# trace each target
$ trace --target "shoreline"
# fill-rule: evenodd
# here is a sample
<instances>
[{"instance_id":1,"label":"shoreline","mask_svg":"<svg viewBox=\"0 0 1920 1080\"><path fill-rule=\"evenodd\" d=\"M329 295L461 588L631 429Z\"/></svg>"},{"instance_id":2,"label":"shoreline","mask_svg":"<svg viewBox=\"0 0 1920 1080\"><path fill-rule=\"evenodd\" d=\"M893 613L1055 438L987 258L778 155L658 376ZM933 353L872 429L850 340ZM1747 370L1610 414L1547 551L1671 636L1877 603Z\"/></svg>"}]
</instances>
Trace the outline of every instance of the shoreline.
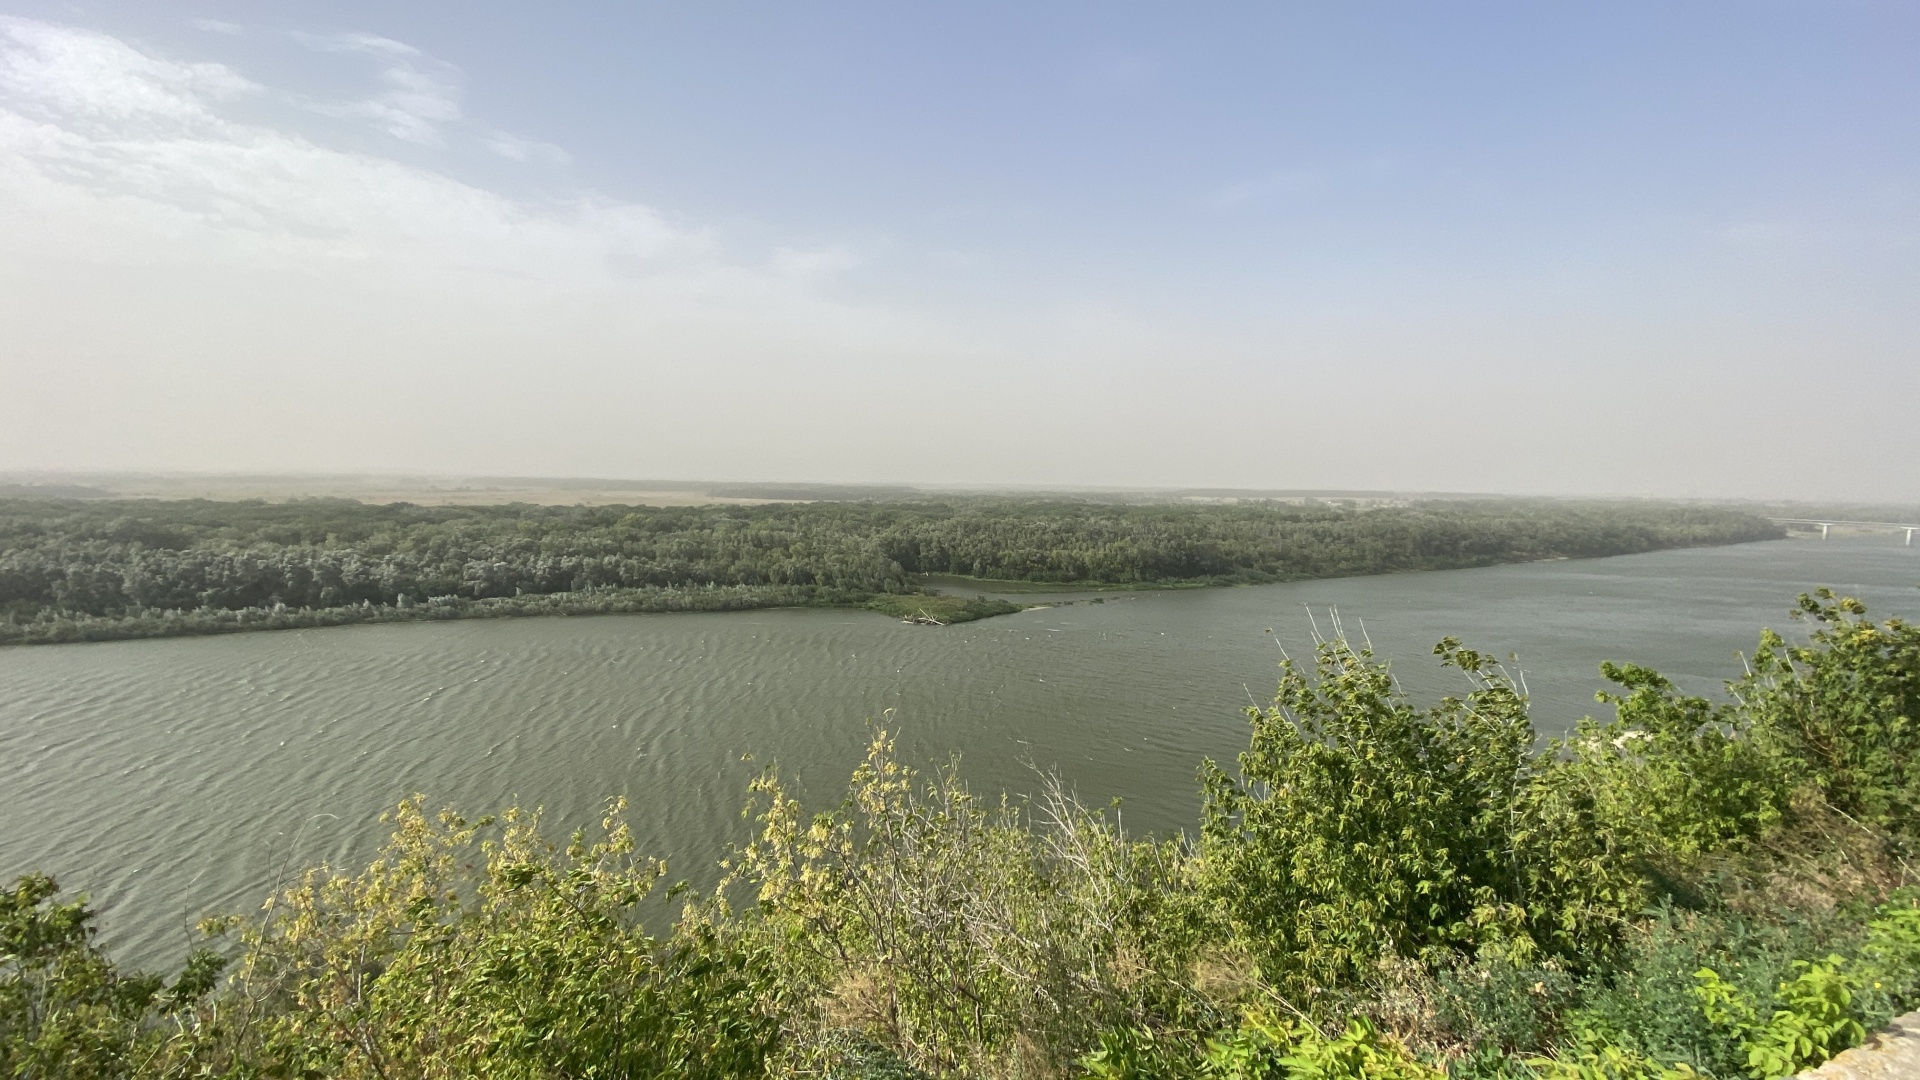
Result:
<instances>
[{"instance_id":1,"label":"shoreline","mask_svg":"<svg viewBox=\"0 0 1920 1080\"><path fill-rule=\"evenodd\" d=\"M760 585L666 586L482 598L447 596L398 605L360 605L324 608L150 609L114 616L59 614L26 622L0 621L0 648L205 636L371 624L474 619L680 613L812 608L869 611L924 625L948 625L1057 605L1006 600L1008 596L1072 593L1165 591L1222 588L1526 564L1535 562L1592 559L1700 547L1722 547L1759 541L1740 540L1722 544L1689 544L1599 555L1464 560L1452 565L1383 568L1370 572L1248 580L1109 583L1024 581L931 574L916 575L916 585L927 592L871 593L817 586ZM969 597L945 590L962 588L974 593Z\"/></svg>"},{"instance_id":2,"label":"shoreline","mask_svg":"<svg viewBox=\"0 0 1920 1080\"><path fill-rule=\"evenodd\" d=\"M908 621L919 612L932 615L943 625L1018 612L1027 606L998 601L927 594L870 594L805 586L718 586L693 588L668 587L546 594L501 598L438 597L406 606L369 604L331 608L260 608L143 611L121 616L62 616L33 623L0 623L0 648L202 636L357 625L477 619L681 613L810 608L870 611Z\"/></svg>"}]
</instances>

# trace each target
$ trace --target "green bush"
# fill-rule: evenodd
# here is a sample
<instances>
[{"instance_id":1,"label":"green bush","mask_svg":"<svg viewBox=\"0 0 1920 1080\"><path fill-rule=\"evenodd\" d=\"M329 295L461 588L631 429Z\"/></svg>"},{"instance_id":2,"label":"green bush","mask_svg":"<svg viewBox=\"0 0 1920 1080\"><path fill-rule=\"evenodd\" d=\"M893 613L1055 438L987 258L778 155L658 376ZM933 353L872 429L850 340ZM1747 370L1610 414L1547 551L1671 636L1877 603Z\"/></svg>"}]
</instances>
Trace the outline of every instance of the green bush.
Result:
<instances>
[{"instance_id":1,"label":"green bush","mask_svg":"<svg viewBox=\"0 0 1920 1080\"><path fill-rule=\"evenodd\" d=\"M1008 803L981 804L948 769L924 784L894 757L890 737L878 731L844 805L837 812L808 817L770 774L755 784L762 796L757 839L733 858L729 885L747 889L753 905L731 924L774 957L786 999L809 1003L788 1015L801 1059L825 1033L850 1031L897 1052L908 1064L937 1074L1059 1069L1087 1047L1100 1031L1148 1016L1165 1019L1201 1006L1185 999L1186 949L1180 930L1179 846L1131 840L1055 786L1041 805L1042 823L1030 826Z\"/></svg>"},{"instance_id":2,"label":"green bush","mask_svg":"<svg viewBox=\"0 0 1920 1080\"><path fill-rule=\"evenodd\" d=\"M1441 973L1436 981L1438 1022L1468 1046L1487 1048L1501 1056L1538 1052L1547 1049L1558 1033L1560 1018L1576 999L1577 981L1556 965L1519 965L1500 955L1462 964Z\"/></svg>"},{"instance_id":3,"label":"green bush","mask_svg":"<svg viewBox=\"0 0 1920 1080\"><path fill-rule=\"evenodd\" d=\"M1739 988L1728 983L1709 967L1695 973L1702 1012L1728 1043L1736 1043L1744 1053L1746 1072L1756 1080L1777 1080L1822 1062L1864 1038L1856 1001L1857 980L1846 971L1844 958L1832 954L1821 961L1795 961L1795 976L1777 985L1772 1012L1763 1019Z\"/></svg>"},{"instance_id":4,"label":"green bush","mask_svg":"<svg viewBox=\"0 0 1920 1080\"><path fill-rule=\"evenodd\" d=\"M1766 995L1804 943L1789 939L1775 927L1751 927L1727 916L1682 911L1664 905L1631 932L1615 970L1595 974L1584 988L1582 1005L1567 1018L1566 1048L1620 1047L1638 1059L1667 1066L1683 1065L1711 1075L1728 1076L1744 1072L1744 1050L1702 1007L1697 972L1710 968L1725 973L1743 999Z\"/></svg>"},{"instance_id":5,"label":"green bush","mask_svg":"<svg viewBox=\"0 0 1920 1080\"><path fill-rule=\"evenodd\" d=\"M1920 666L1920 629L1895 617L1877 625L1867 618L1865 604L1824 589L1799 598L1797 615L1814 626L1808 645L1792 646L1771 630L1764 632L1749 675L1733 687L1751 721L1784 739L1797 762L1813 767L1816 780L1829 804L1865 823L1906 835L1920 825Z\"/></svg>"},{"instance_id":6,"label":"green bush","mask_svg":"<svg viewBox=\"0 0 1920 1080\"><path fill-rule=\"evenodd\" d=\"M1445 1073L1419 1060L1363 1016L1349 1019L1338 1034L1330 1036L1306 1021L1278 1018L1264 1008L1249 1009L1236 1026L1207 1041L1197 1054L1188 1047L1158 1039L1145 1028L1120 1028L1101 1033L1098 1048L1078 1061L1085 1080L1174 1080L1178 1078L1217 1080L1441 1080Z\"/></svg>"},{"instance_id":7,"label":"green bush","mask_svg":"<svg viewBox=\"0 0 1920 1080\"><path fill-rule=\"evenodd\" d=\"M1677 693L1671 681L1645 666L1602 664L1602 674L1625 692L1597 694L1598 701L1615 705L1615 718L1604 722L1587 719L1561 745L1571 769L1579 773L1607 826L1641 852L1689 858L1713 851L1740 847L1779 825L1786 816L1794 786L1791 767L1764 729L1756 731L1743 707Z\"/></svg>"},{"instance_id":8,"label":"green bush","mask_svg":"<svg viewBox=\"0 0 1920 1080\"><path fill-rule=\"evenodd\" d=\"M209 1016L198 1041L181 1049L179 1062L280 1075L382 1078L412 1076L721 1078L756 1073L772 1046L777 1024L760 1006L763 967L753 955L729 948L705 925L689 921L663 940L642 932L632 912L656 883L664 867L634 855L630 833L613 806L596 841L577 833L563 849L540 838L536 816L511 810L499 820L468 821L452 813L428 816L417 798L401 804L392 818L396 831L378 858L358 875L316 870L272 900L265 921L247 928L227 1014L247 1009L255 1019L244 1025Z\"/></svg>"},{"instance_id":9,"label":"green bush","mask_svg":"<svg viewBox=\"0 0 1920 1080\"><path fill-rule=\"evenodd\" d=\"M1312 677L1287 660L1273 708L1249 710L1253 732L1236 777L1207 762L1199 873L1205 890L1259 961L1266 976L1295 997L1353 984L1385 955L1412 958L1437 968L1488 947L1523 961L1538 953L1580 960L1603 942L1639 903L1638 880L1584 792L1567 782L1559 760L1537 752L1523 694L1488 658L1446 640L1435 651L1472 680L1472 691L1422 711L1405 700L1385 665L1341 639L1321 644Z\"/></svg>"},{"instance_id":10,"label":"green bush","mask_svg":"<svg viewBox=\"0 0 1920 1080\"><path fill-rule=\"evenodd\" d=\"M1920 890L1902 890L1876 910L1858 950L1863 1013L1870 1019L1878 1021L1920 1006Z\"/></svg>"},{"instance_id":11,"label":"green bush","mask_svg":"<svg viewBox=\"0 0 1920 1080\"><path fill-rule=\"evenodd\" d=\"M849 1032L840 1032L830 1036L819 1045L819 1056L823 1063L825 1080L930 1080L926 1074L908 1064L894 1051L868 1038Z\"/></svg>"},{"instance_id":12,"label":"green bush","mask_svg":"<svg viewBox=\"0 0 1920 1080\"><path fill-rule=\"evenodd\" d=\"M27 875L0 896L0 1075L23 1078L62 1077L86 1080L126 1075L130 1061L151 1054L168 1037L167 1020L191 1007L213 988L225 962L209 951L196 951L170 987L159 976L118 970L96 943L95 917L84 898L58 904L56 881L44 875Z\"/></svg>"},{"instance_id":13,"label":"green bush","mask_svg":"<svg viewBox=\"0 0 1920 1080\"><path fill-rule=\"evenodd\" d=\"M1204 1075L1222 1080L1440 1080L1444 1073L1418 1061L1396 1042L1383 1036L1364 1015L1350 1018L1338 1035L1329 1036L1308 1022L1285 1020L1259 1010L1249 1012L1234 1032L1209 1044L1203 1067Z\"/></svg>"}]
</instances>

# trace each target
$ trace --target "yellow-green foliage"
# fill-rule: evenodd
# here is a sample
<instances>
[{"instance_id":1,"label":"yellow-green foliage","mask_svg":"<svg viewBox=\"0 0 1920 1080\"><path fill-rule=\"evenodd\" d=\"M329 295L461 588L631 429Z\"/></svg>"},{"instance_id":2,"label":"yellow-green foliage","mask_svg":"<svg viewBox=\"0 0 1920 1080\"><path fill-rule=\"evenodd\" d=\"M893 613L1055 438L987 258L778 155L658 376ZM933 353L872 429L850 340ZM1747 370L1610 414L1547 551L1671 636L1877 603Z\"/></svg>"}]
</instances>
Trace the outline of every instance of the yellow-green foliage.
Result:
<instances>
[{"instance_id":1,"label":"yellow-green foliage","mask_svg":"<svg viewBox=\"0 0 1920 1080\"><path fill-rule=\"evenodd\" d=\"M596 839L577 833L563 849L541 839L536 816L511 810L498 821L426 814L418 798L402 803L393 815L394 834L378 858L357 875L317 869L270 900L264 920L246 927L232 996L182 1056L246 1071L259 1066L272 1074L356 1078L491 1076L515 1078L646 1076L723 1077L755 1072L771 1042L773 1023L759 1008L754 958L726 951L703 926L685 926L662 941L644 933L633 921L633 910L655 885L664 867L635 855L629 830L612 805Z\"/></svg>"},{"instance_id":2,"label":"yellow-green foliage","mask_svg":"<svg viewBox=\"0 0 1920 1080\"><path fill-rule=\"evenodd\" d=\"M1684 1063L1661 1065L1632 1050L1608 1043L1579 1043L1567 1047L1552 1057L1534 1056L1524 1059L1525 1065L1537 1080L1691 1080L1702 1075Z\"/></svg>"},{"instance_id":3,"label":"yellow-green foliage","mask_svg":"<svg viewBox=\"0 0 1920 1080\"><path fill-rule=\"evenodd\" d=\"M1253 1009L1230 1035L1210 1042L1204 1064L1204 1074L1224 1080L1264 1080L1286 1078L1301 1080L1441 1080L1445 1072L1415 1060L1402 1046L1382 1036L1366 1016L1350 1017L1344 1029L1332 1038L1310 1024L1276 1018L1269 1013Z\"/></svg>"},{"instance_id":4,"label":"yellow-green foliage","mask_svg":"<svg viewBox=\"0 0 1920 1080\"><path fill-rule=\"evenodd\" d=\"M1885 999L1888 1013L1920 1005L1920 893L1909 891L1879 908L1869 924L1867 937L1859 950L1862 988L1868 995Z\"/></svg>"},{"instance_id":5,"label":"yellow-green foliage","mask_svg":"<svg viewBox=\"0 0 1920 1080\"><path fill-rule=\"evenodd\" d=\"M1251 741L1236 774L1208 765L1199 839L1134 839L1054 783L1031 805L975 798L951 767L924 777L901 763L878 731L840 807L812 814L769 773L754 784L754 839L729 857L718 892L689 898L674 924L649 933L637 916L665 869L639 854L615 803L595 831L552 845L525 811L472 821L408 800L392 814L393 838L363 871L315 870L276 894L256 918L215 921L224 953L199 950L173 982L118 970L94 942L91 911L37 876L0 895L0 1076L310 1078L812 1077L842 1080L921 1080L933 1076L1114 1080L1469 1079L1658 1080L1784 1076L1850 1046L1893 1012L1920 1005L1920 899L1893 886L1917 877L1906 853L1917 824L1913 732L1920 640L1897 619L1875 626L1856 602L1819 595L1802 602L1816 629L1803 647L1770 635L1730 705L1684 696L1650 669L1611 665L1613 718L1539 745L1520 688L1486 657L1446 640L1436 651L1464 677L1464 694L1420 707L1363 648L1326 641L1311 672L1286 665L1273 707L1251 710Z\"/></svg>"},{"instance_id":6,"label":"yellow-green foliage","mask_svg":"<svg viewBox=\"0 0 1920 1080\"><path fill-rule=\"evenodd\" d=\"M1771 1014L1763 1018L1741 992L1708 967L1696 972L1702 1012L1744 1050L1749 1075L1758 1080L1788 1077L1860 1042L1865 1033L1855 1003L1857 980L1844 969L1848 966L1843 957L1831 955L1820 961L1797 961L1795 977L1779 984Z\"/></svg>"},{"instance_id":7,"label":"yellow-green foliage","mask_svg":"<svg viewBox=\"0 0 1920 1080\"><path fill-rule=\"evenodd\" d=\"M1304 1020L1280 1018L1264 1007L1248 1008L1236 1026L1207 1041L1197 1050L1156 1037L1151 1030L1140 1028L1113 1029L1102 1034L1099 1047L1077 1062L1084 1080L1153 1080L1183 1078L1214 1080L1442 1080L1445 1071L1418 1060L1395 1040L1382 1034L1367 1016L1355 1016L1332 1036Z\"/></svg>"},{"instance_id":8,"label":"yellow-green foliage","mask_svg":"<svg viewBox=\"0 0 1920 1080\"><path fill-rule=\"evenodd\" d=\"M878 1040L918 1067L938 1072L983 1073L1056 1068L1085 1046L1102 1027L1166 1005L1181 994L1178 934L1167 931L1178 894L1179 852L1175 846L1125 839L1114 826L1055 788L1042 805L1043 821L1032 827L1005 802L982 804L947 769L924 784L894 757L891 739L878 731L843 806L836 812L809 817L770 774L754 785L762 796L757 839L733 859L731 880L750 890L751 916L735 924L779 957L785 995L811 1004L789 1018L802 1047L837 1029Z\"/></svg>"}]
</instances>

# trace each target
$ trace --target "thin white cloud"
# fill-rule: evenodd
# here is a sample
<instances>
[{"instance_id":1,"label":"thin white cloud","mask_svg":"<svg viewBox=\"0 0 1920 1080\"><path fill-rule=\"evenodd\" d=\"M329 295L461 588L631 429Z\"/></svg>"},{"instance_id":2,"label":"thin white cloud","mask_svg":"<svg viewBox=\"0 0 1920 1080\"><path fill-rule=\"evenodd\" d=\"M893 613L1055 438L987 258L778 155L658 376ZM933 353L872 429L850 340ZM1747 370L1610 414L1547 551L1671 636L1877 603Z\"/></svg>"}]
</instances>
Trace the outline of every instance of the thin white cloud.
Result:
<instances>
[{"instance_id":1,"label":"thin white cloud","mask_svg":"<svg viewBox=\"0 0 1920 1080\"><path fill-rule=\"evenodd\" d=\"M563 165L571 162L571 156L562 148L554 144L523 138L504 131L490 131L481 136L482 143L492 152L502 157L517 161Z\"/></svg>"},{"instance_id":2,"label":"thin white cloud","mask_svg":"<svg viewBox=\"0 0 1920 1080\"><path fill-rule=\"evenodd\" d=\"M779 252L757 266L728 258L708 230L673 222L652 207L581 195L548 204L525 204L424 168L329 148L298 134L224 117L223 102L264 89L218 63L185 64L153 57L109 36L18 19L0 20L0 212L19 255L29 237L42 236L65 257L142 265L154 260L296 266L342 263L433 278L449 269L520 281L604 285L647 280L676 294L789 291L791 282L818 279L850 261L844 252ZM379 114L396 128L415 135L460 114L437 92L441 84L410 69L387 72L394 92L392 115ZM508 156L565 160L560 149L494 132L486 137ZM355 38L356 47L397 56L381 39Z\"/></svg>"},{"instance_id":3,"label":"thin white cloud","mask_svg":"<svg viewBox=\"0 0 1920 1080\"><path fill-rule=\"evenodd\" d=\"M213 104L260 91L260 87L221 64L179 63L151 57L105 35L54 27L22 19L0 17L0 91L21 118L55 123L74 132L128 134L156 122L187 122L209 119Z\"/></svg>"},{"instance_id":4,"label":"thin white cloud","mask_svg":"<svg viewBox=\"0 0 1920 1080\"><path fill-rule=\"evenodd\" d=\"M355 54L375 58L383 63L378 78L384 89L368 98L340 101L309 101L309 109L335 118L368 120L391 137L417 144L434 147L444 144L443 129L463 119L459 69L428 57L412 45L376 35L361 33L325 35L296 34L294 39L316 51Z\"/></svg>"},{"instance_id":5,"label":"thin white cloud","mask_svg":"<svg viewBox=\"0 0 1920 1080\"><path fill-rule=\"evenodd\" d=\"M204 32L230 36L238 36L244 32L244 28L238 24L221 20L206 18L199 18L192 20L191 25Z\"/></svg>"},{"instance_id":6,"label":"thin white cloud","mask_svg":"<svg viewBox=\"0 0 1920 1080\"><path fill-rule=\"evenodd\" d=\"M385 57L416 57L421 55L420 50L403 42L377 35L366 33L315 34L296 32L292 36L295 40L318 51L341 52L352 52Z\"/></svg>"},{"instance_id":7,"label":"thin white cloud","mask_svg":"<svg viewBox=\"0 0 1920 1080\"><path fill-rule=\"evenodd\" d=\"M499 157L524 162L565 166L572 157L560 146L472 123L461 108L462 80L459 68L433 58L405 42L367 33L322 34L294 33L292 39L314 51L360 55L383 61L376 78L382 89L371 96L347 99L298 99L300 107L334 118L366 120L391 137L422 146L445 146L453 136L465 136Z\"/></svg>"}]
</instances>

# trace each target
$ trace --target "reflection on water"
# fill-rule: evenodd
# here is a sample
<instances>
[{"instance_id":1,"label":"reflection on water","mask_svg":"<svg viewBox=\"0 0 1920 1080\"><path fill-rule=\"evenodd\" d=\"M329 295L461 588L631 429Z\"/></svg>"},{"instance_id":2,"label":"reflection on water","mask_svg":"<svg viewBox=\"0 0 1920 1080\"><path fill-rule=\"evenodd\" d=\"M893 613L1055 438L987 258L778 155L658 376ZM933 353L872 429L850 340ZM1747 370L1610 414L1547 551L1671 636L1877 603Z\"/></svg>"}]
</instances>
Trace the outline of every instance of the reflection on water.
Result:
<instances>
[{"instance_id":1,"label":"reflection on water","mask_svg":"<svg viewBox=\"0 0 1920 1080\"><path fill-rule=\"evenodd\" d=\"M1879 613L1920 614L1920 551L1880 538L1782 542L1591 560L1230 589L1061 596L1074 603L948 628L913 627L862 612L780 611L386 625L187 639L0 650L0 877L41 868L97 898L118 953L134 962L176 963L194 918L209 910L252 910L286 866L362 860L380 836L376 813L412 791L477 813L516 800L544 806L555 825L587 822L606 796L626 795L641 842L695 879L746 828L738 815L747 779L773 761L815 802L835 799L867 736L867 721L890 710L908 759L935 763L957 753L975 790L1028 789L1034 767L1057 768L1093 802L1121 796L1129 828L1163 830L1190 824L1197 809L1195 766L1202 756L1229 757L1244 744L1244 706L1271 694L1278 642L1298 657L1311 648L1307 609L1338 608L1350 633L1362 626L1416 695L1461 689L1427 654L1449 633L1482 650L1519 654L1542 730L1557 732L1591 709L1601 659L1649 662L1696 692L1716 689L1765 623L1782 626L1793 594L1824 583L1867 598Z\"/></svg>"}]
</instances>

